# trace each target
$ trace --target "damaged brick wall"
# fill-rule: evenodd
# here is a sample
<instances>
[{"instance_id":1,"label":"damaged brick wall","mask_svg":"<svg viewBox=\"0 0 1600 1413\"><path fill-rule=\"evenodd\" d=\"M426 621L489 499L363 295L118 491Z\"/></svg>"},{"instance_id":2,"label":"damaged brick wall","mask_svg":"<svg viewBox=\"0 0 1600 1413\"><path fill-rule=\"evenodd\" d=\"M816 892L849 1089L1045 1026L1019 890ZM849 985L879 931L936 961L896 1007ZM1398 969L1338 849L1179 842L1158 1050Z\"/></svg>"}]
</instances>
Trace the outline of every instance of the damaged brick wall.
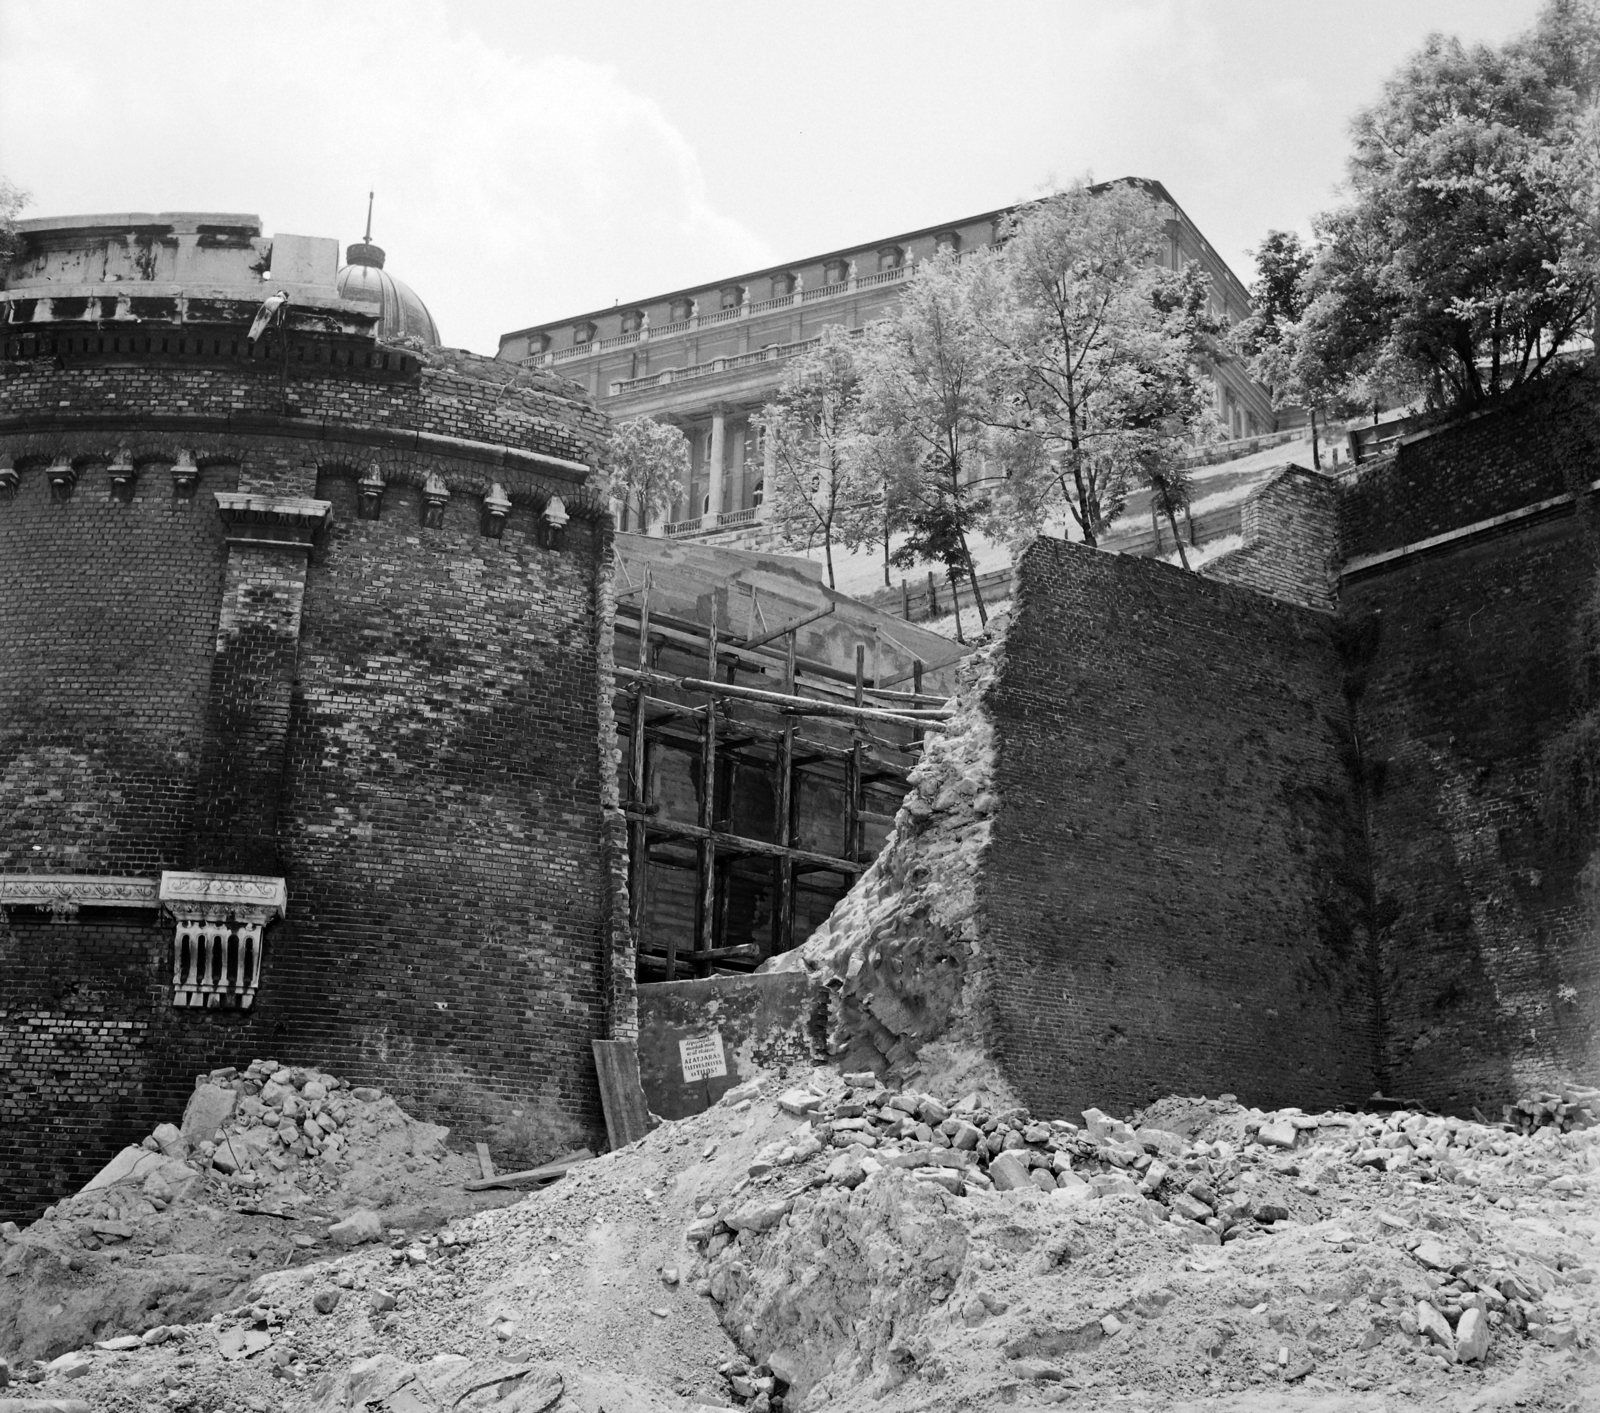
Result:
<instances>
[{"instance_id":1,"label":"damaged brick wall","mask_svg":"<svg viewBox=\"0 0 1600 1413\"><path fill-rule=\"evenodd\" d=\"M1247 498L1241 513L1243 547L1204 564L1198 572L1219 581L1237 584L1300 606L1331 612L1335 609L1335 573L1338 550L1338 497L1333 479L1292 464L1281 469Z\"/></svg>"},{"instance_id":2,"label":"damaged brick wall","mask_svg":"<svg viewBox=\"0 0 1600 1413\"><path fill-rule=\"evenodd\" d=\"M1022 558L1002 669L986 700L996 733L995 789L1000 801L981 877L985 943L992 958L997 1060L1021 1097L1039 1113L1069 1113L1090 1104L1132 1107L1166 1093L1236 1092L1245 1103L1327 1105L1361 1099L1373 1089L1374 1018L1364 920L1365 861L1356 786L1348 768L1348 722L1328 617L1153 562L1041 539Z\"/></svg>"}]
</instances>

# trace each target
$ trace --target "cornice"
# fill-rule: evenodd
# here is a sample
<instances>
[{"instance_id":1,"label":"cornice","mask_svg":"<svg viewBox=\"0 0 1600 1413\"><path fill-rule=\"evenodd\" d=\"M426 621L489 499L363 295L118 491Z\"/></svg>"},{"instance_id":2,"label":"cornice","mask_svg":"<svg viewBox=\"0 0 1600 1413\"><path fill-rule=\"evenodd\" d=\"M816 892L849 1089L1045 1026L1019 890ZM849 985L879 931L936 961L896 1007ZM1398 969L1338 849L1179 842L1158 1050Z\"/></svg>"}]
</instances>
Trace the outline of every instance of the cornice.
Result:
<instances>
[{"instance_id":1,"label":"cornice","mask_svg":"<svg viewBox=\"0 0 1600 1413\"><path fill-rule=\"evenodd\" d=\"M286 882L280 877L163 871L158 888L160 905L178 917L225 917L229 914L260 923L287 914Z\"/></svg>"},{"instance_id":2,"label":"cornice","mask_svg":"<svg viewBox=\"0 0 1600 1413\"><path fill-rule=\"evenodd\" d=\"M84 906L155 908L159 906L158 881L154 878L58 874L14 875L0 875L0 907L32 907L48 910L56 921L67 922Z\"/></svg>"},{"instance_id":3,"label":"cornice","mask_svg":"<svg viewBox=\"0 0 1600 1413\"><path fill-rule=\"evenodd\" d=\"M113 413L86 412L63 415L0 417L0 435L46 432L73 432L116 429L140 432L213 432L281 436L310 441L338 442L454 457L487 466L520 470L582 486L594 472L584 463L511 446L427 432L340 421L336 419L236 412L221 416L206 414L182 415L141 413L127 409Z\"/></svg>"}]
</instances>

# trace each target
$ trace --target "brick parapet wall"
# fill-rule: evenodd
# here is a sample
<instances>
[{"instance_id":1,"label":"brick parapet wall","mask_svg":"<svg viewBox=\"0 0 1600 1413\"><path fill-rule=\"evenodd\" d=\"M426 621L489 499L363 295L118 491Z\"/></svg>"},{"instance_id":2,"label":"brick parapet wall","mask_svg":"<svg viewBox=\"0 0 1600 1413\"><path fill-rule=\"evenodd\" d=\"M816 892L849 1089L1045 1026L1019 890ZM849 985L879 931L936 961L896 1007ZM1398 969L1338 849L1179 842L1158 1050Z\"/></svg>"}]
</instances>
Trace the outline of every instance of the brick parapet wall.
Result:
<instances>
[{"instance_id":1,"label":"brick parapet wall","mask_svg":"<svg viewBox=\"0 0 1600 1413\"><path fill-rule=\"evenodd\" d=\"M1239 585L1303 607L1331 613L1335 607L1335 572L1339 551L1338 494L1333 481L1315 472L1294 465L1286 466L1247 498L1241 512L1242 548L1204 564L1199 572L1210 578Z\"/></svg>"},{"instance_id":2,"label":"brick parapet wall","mask_svg":"<svg viewBox=\"0 0 1600 1413\"><path fill-rule=\"evenodd\" d=\"M998 807L981 883L1001 1067L1025 1100L1040 1112L1065 1113L1089 1103L1129 1107L1168 1092L1235 1092L1248 1103L1316 1106L1358 1101L1373 1089L1375 1038L1370 956L1361 922L1365 865L1358 797L1347 769L1348 725L1329 617L1155 563L1041 538L1020 563L1003 668L986 699L996 727Z\"/></svg>"},{"instance_id":3,"label":"brick parapet wall","mask_svg":"<svg viewBox=\"0 0 1600 1413\"><path fill-rule=\"evenodd\" d=\"M292 417L320 435L321 425L352 424L516 447L589 464L607 423L576 387L562 393L493 360L439 350L436 365L425 367L416 379L378 379L290 365L286 398L280 394L278 371L261 363L184 364L167 366L149 359L119 363L81 362L58 367L54 359L0 363L0 433L24 431L41 423L69 425L84 418L109 419L128 426L171 419L238 419Z\"/></svg>"},{"instance_id":4,"label":"brick parapet wall","mask_svg":"<svg viewBox=\"0 0 1600 1413\"><path fill-rule=\"evenodd\" d=\"M1575 407L1589 396L1585 375L1576 372L1533 387L1447 425L1403 440L1394 458L1356 471L1342 480L1339 502L1341 553L1346 561L1411 544L1563 494L1599 474L1592 445L1586 453L1572 439Z\"/></svg>"}]
</instances>

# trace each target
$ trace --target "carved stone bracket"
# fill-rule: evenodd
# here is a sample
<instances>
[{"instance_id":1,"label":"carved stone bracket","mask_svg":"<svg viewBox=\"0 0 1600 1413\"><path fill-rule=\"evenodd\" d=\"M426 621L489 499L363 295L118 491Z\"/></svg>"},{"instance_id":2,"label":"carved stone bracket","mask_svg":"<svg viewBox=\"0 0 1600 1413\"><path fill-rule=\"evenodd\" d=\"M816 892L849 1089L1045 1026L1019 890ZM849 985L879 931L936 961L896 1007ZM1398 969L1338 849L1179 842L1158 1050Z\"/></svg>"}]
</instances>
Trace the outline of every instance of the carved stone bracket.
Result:
<instances>
[{"instance_id":1,"label":"carved stone bracket","mask_svg":"<svg viewBox=\"0 0 1600 1413\"><path fill-rule=\"evenodd\" d=\"M331 518L332 502L305 498L277 497L235 492L215 492L219 514L226 528L226 538L230 544L265 544L309 547Z\"/></svg>"},{"instance_id":2,"label":"carved stone bracket","mask_svg":"<svg viewBox=\"0 0 1600 1413\"><path fill-rule=\"evenodd\" d=\"M552 496L546 504L541 516L545 543L548 548L557 549L562 547L565 527L571 517L560 496Z\"/></svg>"},{"instance_id":3,"label":"carved stone bracket","mask_svg":"<svg viewBox=\"0 0 1600 1413\"><path fill-rule=\"evenodd\" d=\"M451 494L442 477L436 472L429 472L422 489L423 510L422 514L424 528L442 528L445 509Z\"/></svg>"},{"instance_id":4,"label":"carved stone bracket","mask_svg":"<svg viewBox=\"0 0 1600 1413\"><path fill-rule=\"evenodd\" d=\"M116 878L92 875L0 875L0 907L31 907L48 911L54 923L70 923L84 906L156 908L159 904L157 880L148 878Z\"/></svg>"},{"instance_id":5,"label":"carved stone bracket","mask_svg":"<svg viewBox=\"0 0 1600 1413\"><path fill-rule=\"evenodd\" d=\"M70 462L64 459L57 459L47 469L46 474L50 489L51 499L56 502L64 502L71 499L78 477L78 472Z\"/></svg>"},{"instance_id":6,"label":"carved stone bracket","mask_svg":"<svg viewBox=\"0 0 1600 1413\"><path fill-rule=\"evenodd\" d=\"M386 480L377 464L373 464L365 475L361 477L357 484L359 493L358 518L365 520L376 520L380 518L382 497L386 488Z\"/></svg>"},{"instance_id":7,"label":"carved stone bracket","mask_svg":"<svg viewBox=\"0 0 1600 1413\"><path fill-rule=\"evenodd\" d=\"M0 456L0 499L9 500L15 496L21 478L15 468L13 459L9 456Z\"/></svg>"},{"instance_id":8,"label":"carved stone bracket","mask_svg":"<svg viewBox=\"0 0 1600 1413\"><path fill-rule=\"evenodd\" d=\"M182 1007L251 1007L259 985L263 956L263 930L269 921L286 913L286 888L284 879L261 876L163 872L159 886L160 905L176 920L173 960L173 1004Z\"/></svg>"},{"instance_id":9,"label":"carved stone bracket","mask_svg":"<svg viewBox=\"0 0 1600 1413\"><path fill-rule=\"evenodd\" d=\"M199 470L190 451L180 450L171 468L175 499L193 499L199 476Z\"/></svg>"},{"instance_id":10,"label":"carved stone bracket","mask_svg":"<svg viewBox=\"0 0 1600 1413\"><path fill-rule=\"evenodd\" d=\"M119 449L108 468L108 475L111 485L111 497L122 504L132 502L137 476L137 470L127 449Z\"/></svg>"},{"instance_id":11,"label":"carved stone bracket","mask_svg":"<svg viewBox=\"0 0 1600 1413\"><path fill-rule=\"evenodd\" d=\"M499 482L494 482L483 503L484 517L483 531L486 536L493 538L501 538L506 520L512 508L512 503L505 489Z\"/></svg>"}]
</instances>

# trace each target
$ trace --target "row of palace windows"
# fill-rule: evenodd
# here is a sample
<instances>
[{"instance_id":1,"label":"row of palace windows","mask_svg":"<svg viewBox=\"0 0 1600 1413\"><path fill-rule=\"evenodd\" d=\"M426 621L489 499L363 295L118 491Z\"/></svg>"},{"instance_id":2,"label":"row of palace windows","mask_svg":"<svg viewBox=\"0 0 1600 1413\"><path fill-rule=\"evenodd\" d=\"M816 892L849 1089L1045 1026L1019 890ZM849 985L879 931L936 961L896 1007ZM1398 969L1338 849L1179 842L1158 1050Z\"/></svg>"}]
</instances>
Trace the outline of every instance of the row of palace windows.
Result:
<instances>
[{"instance_id":1,"label":"row of palace windows","mask_svg":"<svg viewBox=\"0 0 1600 1413\"><path fill-rule=\"evenodd\" d=\"M859 270L857 261L839 257L823 263L824 287L844 284ZM801 282L797 273L783 272L767 277L767 290L758 293L760 298L778 299L794 294ZM737 308L758 294L745 285L735 283L718 287L717 296L719 310ZM892 244L878 248L875 254L876 269L878 273L904 267L907 252L903 246ZM700 311L702 301L686 296L670 301L668 313L670 322L689 320ZM645 310L635 307L621 313L621 333L625 336L639 334L645 325ZM598 326L592 321L579 321L572 326L572 346L583 346L598 338ZM940 252L961 250L961 236L954 230L940 233L936 238L936 249ZM548 347L548 335L535 335L536 343L541 338Z\"/></svg>"}]
</instances>

